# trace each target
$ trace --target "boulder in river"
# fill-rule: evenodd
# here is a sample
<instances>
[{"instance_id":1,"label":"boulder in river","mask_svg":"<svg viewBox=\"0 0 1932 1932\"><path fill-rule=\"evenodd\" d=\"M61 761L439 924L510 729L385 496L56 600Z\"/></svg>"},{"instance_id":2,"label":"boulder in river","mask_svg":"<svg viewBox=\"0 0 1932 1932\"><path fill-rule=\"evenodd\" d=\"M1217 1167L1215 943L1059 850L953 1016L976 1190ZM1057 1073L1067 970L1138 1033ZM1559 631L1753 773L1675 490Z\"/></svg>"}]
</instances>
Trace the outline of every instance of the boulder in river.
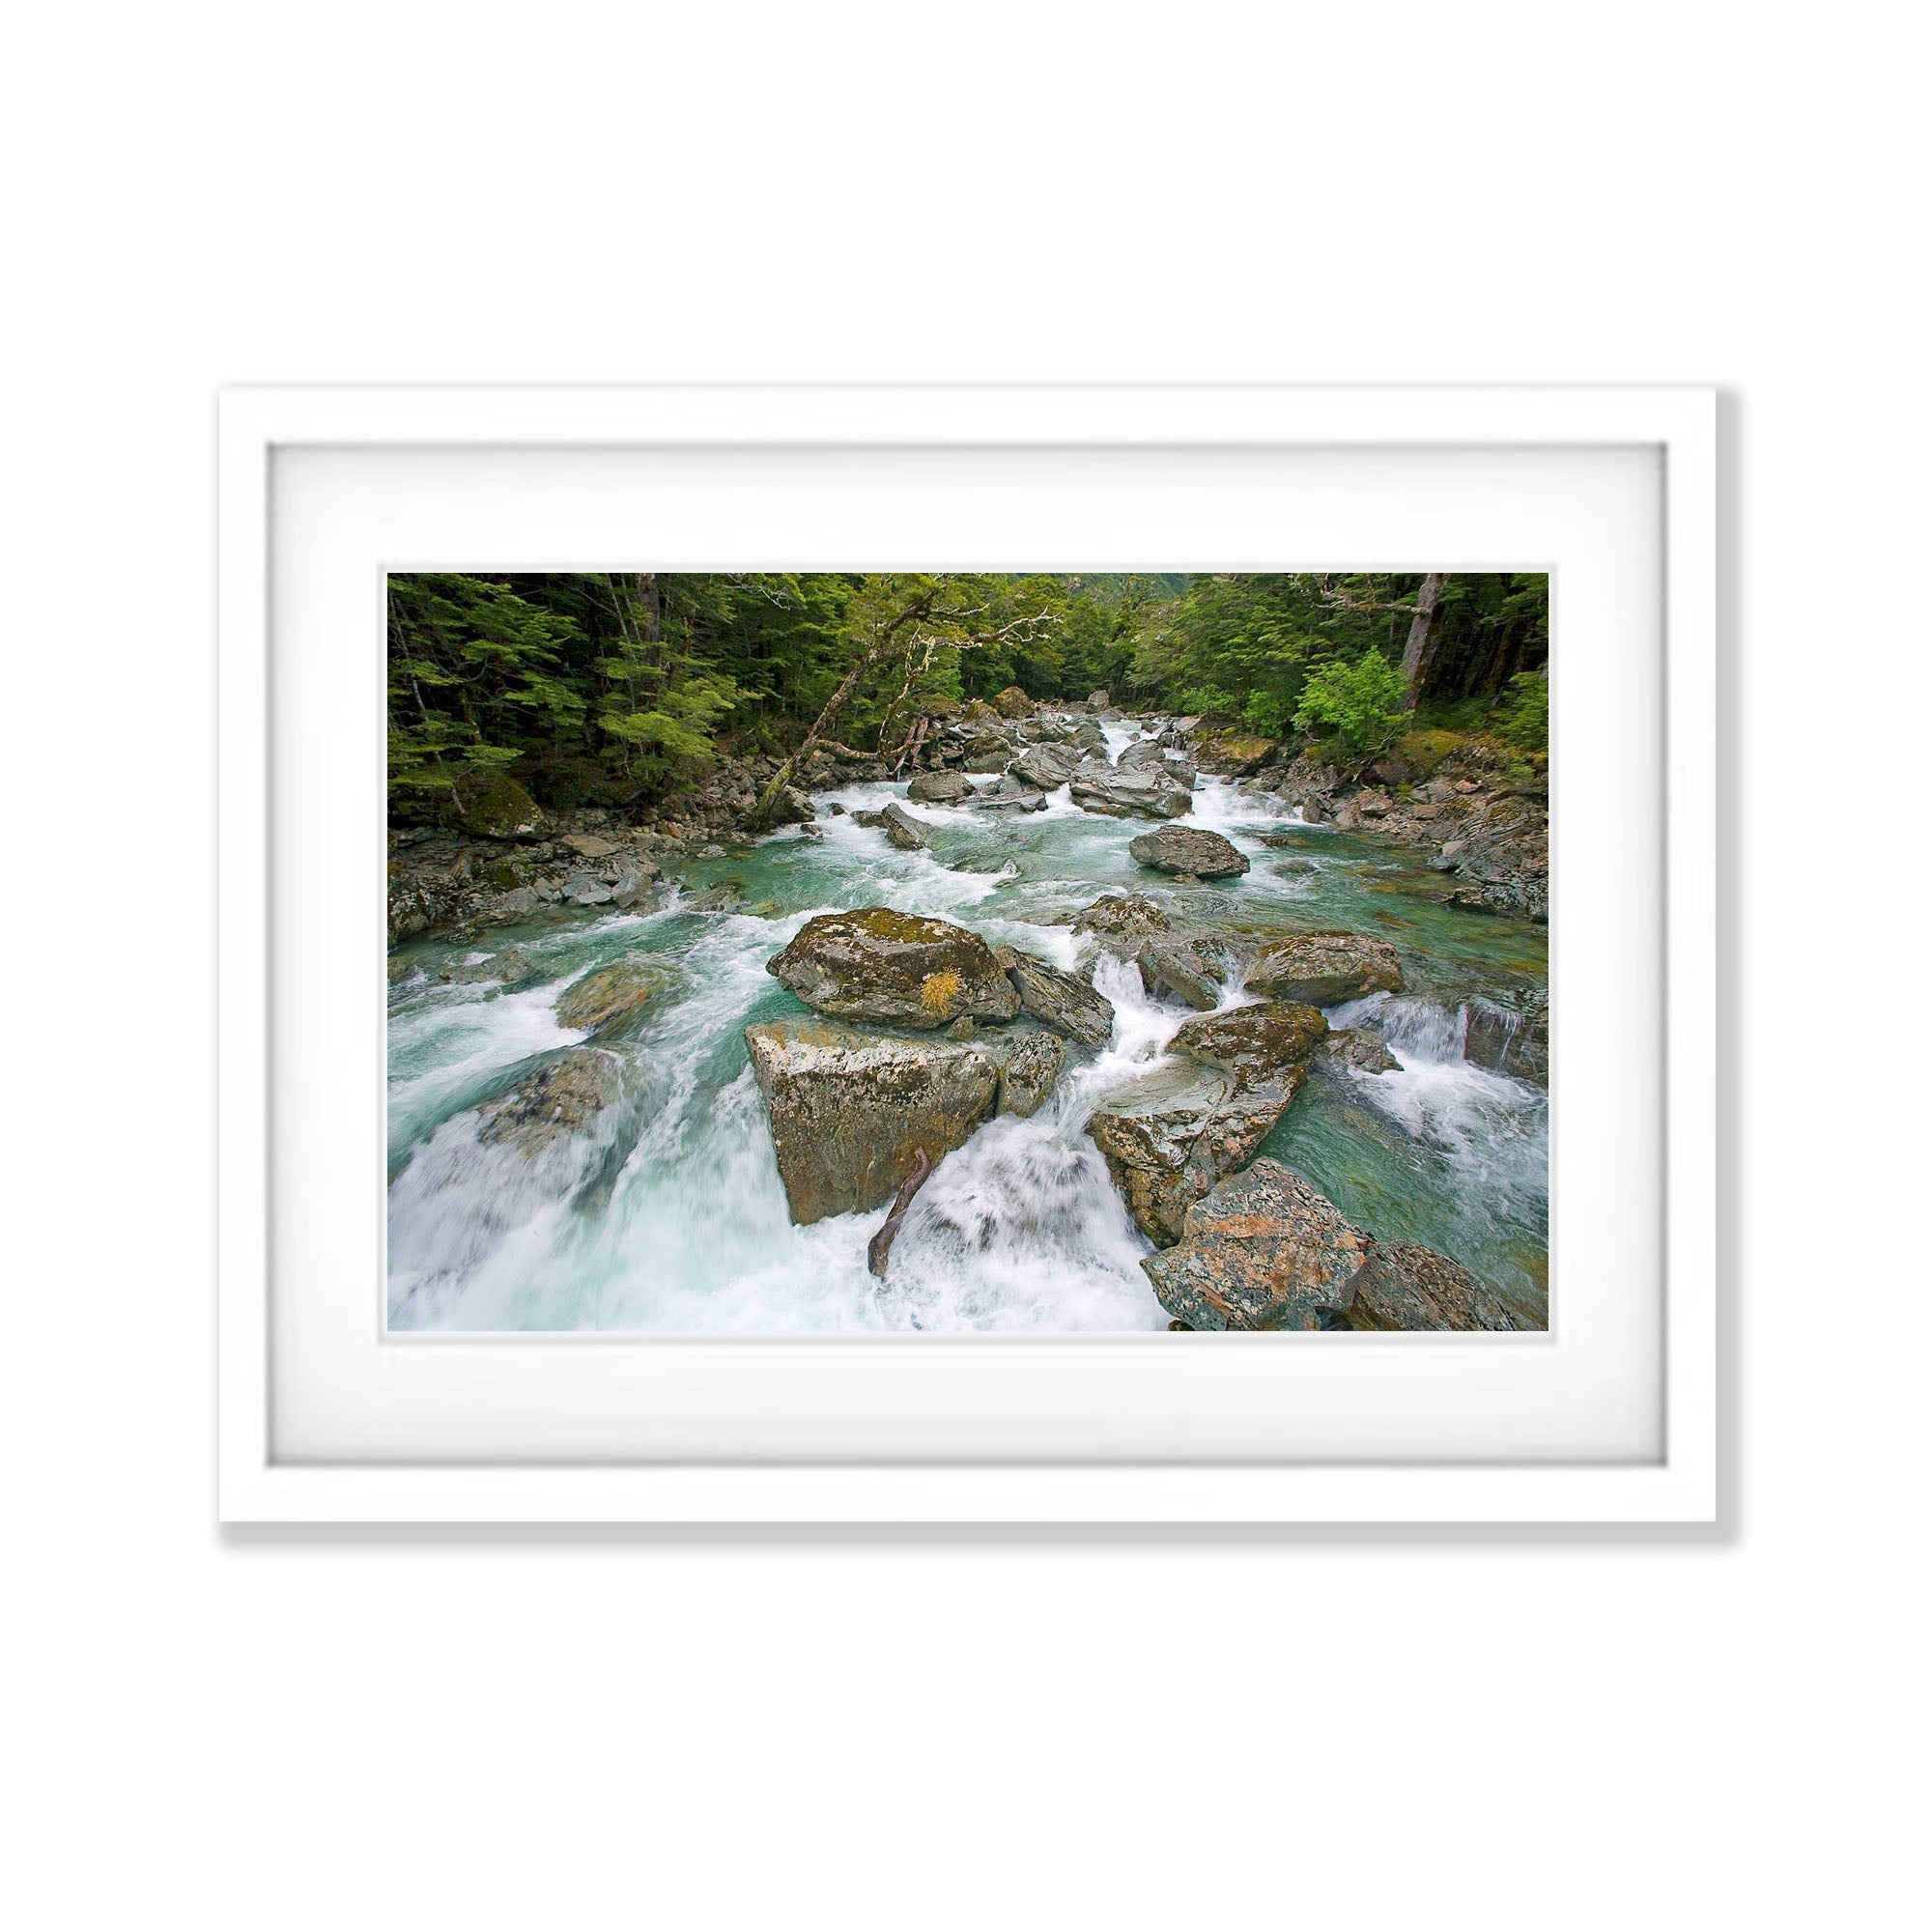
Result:
<instances>
[{"instance_id":1,"label":"boulder in river","mask_svg":"<svg viewBox=\"0 0 1932 1932\"><path fill-rule=\"evenodd\" d=\"M1168 873L1188 874L1200 879L1245 875L1251 862L1221 835L1204 828L1167 825L1135 837L1129 843L1129 851L1138 863Z\"/></svg>"},{"instance_id":2,"label":"boulder in river","mask_svg":"<svg viewBox=\"0 0 1932 1932\"><path fill-rule=\"evenodd\" d=\"M1045 810L1047 802L1044 792L1030 786L1009 773L998 779L993 784L980 788L970 801L975 809L1009 810L1028 812Z\"/></svg>"},{"instance_id":3,"label":"boulder in river","mask_svg":"<svg viewBox=\"0 0 1932 1932\"><path fill-rule=\"evenodd\" d=\"M1111 706L1111 697L1109 690L1101 689L1092 693L1088 700L1088 708L1094 712L1103 712Z\"/></svg>"},{"instance_id":4,"label":"boulder in river","mask_svg":"<svg viewBox=\"0 0 1932 1932\"><path fill-rule=\"evenodd\" d=\"M1147 769L1164 773L1177 782L1191 790L1195 784L1197 772L1194 762L1183 751L1170 745L1163 739L1142 739L1124 749L1117 760L1118 769Z\"/></svg>"},{"instance_id":5,"label":"boulder in river","mask_svg":"<svg viewBox=\"0 0 1932 1932\"><path fill-rule=\"evenodd\" d=\"M1051 742L1037 742L1029 745L1008 769L1012 775L1044 791L1049 791L1069 781L1079 763L1078 754L1068 746Z\"/></svg>"},{"instance_id":6,"label":"boulder in river","mask_svg":"<svg viewBox=\"0 0 1932 1932\"><path fill-rule=\"evenodd\" d=\"M1194 1330L1309 1330L1326 1326L1350 1306L1355 1280L1374 1244L1338 1208L1297 1174L1273 1158L1262 1158L1187 1208L1180 1242L1141 1262L1163 1309Z\"/></svg>"},{"instance_id":7,"label":"boulder in river","mask_svg":"<svg viewBox=\"0 0 1932 1932\"><path fill-rule=\"evenodd\" d=\"M998 1111L1030 1119L1050 1095L1065 1065L1066 1047L1057 1034L1041 1029L1029 1029L988 1038L986 1047L998 1058L1000 1066Z\"/></svg>"},{"instance_id":8,"label":"boulder in river","mask_svg":"<svg viewBox=\"0 0 1932 1932\"><path fill-rule=\"evenodd\" d=\"M1549 1042L1548 1003L1546 998L1532 991L1506 997L1473 998L1466 1003L1463 1052L1465 1060L1527 1081L1548 1085Z\"/></svg>"},{"instance_id":9,"label":"boulder in river","mask_svg":"<svg viewBox=\"0 0 1932 1932\"><path fill-rule=\"evenodd\" d=\"M1172 923L1159 904L1140 895L1104 895L1076 917L1073 923L1076 932L1130 937L1166 932Z\"/></svg>"},{"instance_id":10,"label":"boulder in river","mask_svg":"<svg viewBox=\"0 0 1932 1932\"><path fill-rule=\"evenodd\" d=\"M1090 761L1077 767L1068 784L1071 800L1088 811L1110 816L1171 819L1190 810L1192 794L1164 771L1143 768L1122 770Z\"/></svg>"},{"instance_id":11,"label":"boulder in river","mask_svg":"<svg viewBox=\"0 0 1932 1932\"><path fill-rule=\"evenodd\" d=\"M806 1005L838 1018L895 1023L918 1029L937 1029L962 1016L994 1021L1010 1020L1020 1009L1020 997L983 939L949 922L875 907L814 917L766 967Z\"/></svg>"},{"instance_id":12,"label":"boulder in river","mask_svg":"<svg viewBox=\"0 0 1932 1932\"><path fill-rule=\"evenodd\" d=\"M1346 1327L1358 1330L1507 1331L1539 1328L1545 1325L1509 1306L1493 1290L1451 1258L1415 1243L1386 1243L1377 1239L1352 1284L1353 1293L1343 1317Z\"/></svg>"},{"instance_id":13,"label":"boulder in river","mask_svg":"<svg viewBox=\"0 0 1932 1932\"><path fill-rule=\"evenodd\" d=\"M1201 1014L1182 1023L1169 1042L1169 1049L1230 1074L1241 1088L1251 1087L1285 1074L1290 1067L1303 1065L1328 1033L1327 1018L1313 1006L1265 1000L1255 1005Z\"/></svg>"},{"instance_id":14,"label":"boulder in river","mask_svg":"<svg viewBox=\"0 0 1932 1932\"><path fill-rule=\"evenodd\" d=\"M1265 996L1327 1007L1381 990L1400 991L1405 983L1395 947L1382 940L1345 931L1314 931L1298 934L1271 946L1244 976L1248 989Z\"/></svg>"},{"instance_id":15,"label":"boulder in river","mask_svg":"<svg viewBox=\"0 0 1932 1932\"><path fill-rule=\"evenodd\" d=\"M636 1017L642 1008L672 984L674 972L666 961L648 957L630 956L585 975L565 987L554 1003L557 1024L567 1028L610 1034Z\"/></svg>"},{"instance_id":16,"label":"boulder in river","mask_svg":"<svg viewBox=\"0 0 1932 1932\"><path fill-rule=\"evenodd\" d=\"M915 850L926 848L929 842L925 828L895 800L886 804L881 812L882 827L893 844L900 849Z\"/></svg>"},{"instance_id":17,"label":"boulder in river","mask_svg":"<svg viewBox=\"0 0 1932 1932\"><path fill-rule=\"evenodd\" d=\"M916 1170L921 1150L935 1164L995 1112L1001 1088L1003 1056L980 1044L869 1033L809 1018L753 1025L744 1031L753 1074L765 1102L792 1222L803 1225L834 1214L870 1210L890 1202L901 1182Z\"/></svg>"},{"instance_id":18,"label":"boulder in river","mask_svg":"<svg viewBox=\"0 0 1932 1932\"><path fill-rule=\"evenodd\" d=\"M907 798L915 802L941 804L956 803L971 797L975 788L962 773L952 771L937 771L917 774L907 785Z\"/></svg>"},{"instance_id":19,"label":"boulder in river","mask_svg":"<svg viewBox=\"0 0 1932 1932\"><path fill-rule=\"evenodd\" d=\"M1305 1077L1297 1065L1251 1085L1218 1068L1195 1063L1156 1069L1107 1094L1089 1120L1088 1132L1101 1151L1135 1222L1153 1241L1164 1245L1180 1239L1187 1209L1220 1179L1248 1161L1293 1099Z\"/></svg>"},{"instance_id":20,"label":"boulder in river","mask_svg":"<svg viewBox=\"0 0 1932 1932\"><path fill-rule=\"evenodd\" d=\"M1177 936L1162 936L1134 945L1125 954L1137 965L1144 988L1151 996L1176 998L1199 1011L1211 1011L1218 1007L1225 976L1220 966L1194 945Z\"/></svg>"},{"instance_id":21,"label":"boulder in river","mask_svg":"<svg viewBox=\"0 0 1932 1932\"><path fill-rule=\"evenodd\" d=\"M1086 1046L1101 1048L1111 1040L1115 1009L1110 1002L1086 981L1028 953L1002 948L999 957L1018 993L1023 1012Z\"/></svg>"},{"instance_id":22,"label":"boulder in river","mask_svg":"<svg viewBox=\"0 0 1932 1932\"><path fill-rule=\"evenodd\" d=\"M1365 1029L1334 1029L1321 1041L1310 1061L1311 1067L1319 1073L1337 1076L1352 1071L1373 1075L1400 1069L1400 1063L1378 1036Z\"/></svg>"},{"instance_id":23,"label":"boulder in river","mask_svg":"<svg viewBox=\"0 0 1932 1932\"><path fill-rule=\"evenodd\" d=\"M507 1096L483 1108L478 1137L487 1145L512 1144L533 1157L562 1135L582 1129L595 1115L620 1097L623 1068L617 1055L608 1049L586 1045L570 1049L521 1081Z\"/></svg>"},{"instance_id":24,"label":"boulder in river","mask_svg":"<svg viewBox=\"0 0 1932 1932\"><path fill-rule=\"evenodd\" d=\"M1001 718L1016 721L1030 717L1035 709L1034 701L1019 686L1011 685L997 693L992 701Z\"/></svg>"}]
</instances>

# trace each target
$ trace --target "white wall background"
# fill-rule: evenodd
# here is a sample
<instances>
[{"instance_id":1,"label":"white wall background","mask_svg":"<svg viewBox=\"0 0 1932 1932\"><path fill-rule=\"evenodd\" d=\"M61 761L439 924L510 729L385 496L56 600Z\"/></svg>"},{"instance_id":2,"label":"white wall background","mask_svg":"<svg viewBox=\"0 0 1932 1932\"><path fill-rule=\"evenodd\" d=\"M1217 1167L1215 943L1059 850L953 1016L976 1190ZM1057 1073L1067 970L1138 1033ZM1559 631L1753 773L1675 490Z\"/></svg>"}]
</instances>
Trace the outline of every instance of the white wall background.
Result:
<instances>
[{"instance_id":1,"label":"white wall background","mask_svg":"<svg viewBox=\"0 0 1932 1932\"><path fill-rule=\"evenodd\" d=\"M8 35L5 430L9 1100L4 1758L14 1778L0 1897L18 1925L1895 1925L1922 1907L1924 1249L1922 955L1902 940L1924 868L1883 848L1918 809L1925 689L1923 52L1909 10L1853 2L1821 13L1692 5L1303 8L344 5L35 8ZM212 405L222 382L809 378L1718 381L1730 391L1729 1074L1734 1520L1721 1536L220 1535L212 1493Z\"/></svg>"}]
</instances>

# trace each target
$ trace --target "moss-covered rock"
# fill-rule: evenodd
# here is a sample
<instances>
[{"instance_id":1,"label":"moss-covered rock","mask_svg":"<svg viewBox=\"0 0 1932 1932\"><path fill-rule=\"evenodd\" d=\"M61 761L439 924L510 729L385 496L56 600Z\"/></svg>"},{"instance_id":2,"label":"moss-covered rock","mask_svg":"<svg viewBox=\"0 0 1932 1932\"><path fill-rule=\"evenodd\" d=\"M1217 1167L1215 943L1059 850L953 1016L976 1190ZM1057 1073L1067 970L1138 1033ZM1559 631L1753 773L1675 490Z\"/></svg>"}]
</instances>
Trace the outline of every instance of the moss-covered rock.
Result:
<instances>
[{"instance_id":1,"label":"moss-covered rock","mask_svg":"<svg viewBox=\"0 0 1932 1932\"><path fill-rule=\"evenodd\" d=\"M550 820L523 786L504 774L476 774L458 780L456 789L457 817L463 829L470 835L501 840L535 840L549 836Z\"/></svg>"},{"instance_id":2,"label":"moss-covered rock","mask_svg":"<svg viewBox=\"0 0 1932 1932\"><path fill-rule=\"evenodd\" d=\"M555 1002L555 1015L560 1026L608 1034L615 1032L639 1016L642 1009L668 989L675 980L674 970L666 962L648 957L628 957L585 975L565 988Z\"/></svg>"},{"instance_id":3,"label":"moss-covered rock","mask_svg":"<svg viewBox=\"0 0 1932 1932\"><path fill-rule=\"evenodd\" d=\"M1129 852L1139 864L1170 873L1190 875L1196 878L1216 878L1245 875L1250 868L1250 862L1224 836L1204 828L1167 825L1141 835L1130 841Z\"/></svg>"},{"instance_id":4,"label":"moss-covered rock","mask_svg":"<svg viewBox=\"0 0 1932 1932\"><path fill-rule=\"evenodd\" d=\"M478 1137L487 1145L513 1144L527 1155L537 1155L560 1136L583 1128L596 1115L621 1096L623 1067L614 1052L586 1045L567 1051L520 1083L509 1095L484 1109Z\"/></svg>"},{"instance_id":5,"label":"moss-covered rock","mask_svg":"<svg viewBox=\"0 0 1932 1932\"><path fill-rule=\"evenodd\" d=\"M1204 1013L1183 1023L1171 1039L1169 1049L1230 1074L1244 1089L1285 1074L1290 1067L1303 1064L1328 1032L1326 1016L1311 1006L1280 1001L1267 1001L1223 1012Z\"/></svg>"},{"instance_id":6,"label":"moss-covered rock","mask_svg":"<svg viewBox=\"0 0 1932 1932\"><path fill-rule=\"evenodd\" d=\"M1247 973L1245 982L1249 989L1268 997L1318 1006L1328 1006L1381 990L1400 991L1404 983L1399 955L1389 942L1345 931L1325 930L1296 934L1269 949Z\"/></svg>"},{"instance_id":7,"label":"moss-covered rock","mask_svg":"<svg viewBox=\"0 0 1932 1932\"><path fill-rule=\"evenodd\" d=\"M820 916L809 922L788 946L768 962L767 970L808 1006L834 1017L938 1030L963 1015L1001 1023L1016 1016L1021 997L983 940L967 929L944 921L874 907Z\"/></svg>"},{"instance_id":8,"label":"moss-covered rock","mask_svg":"<svg viewBox=\"0 0 1932 1932\"><path fill-rule=\"evenodd\" d=\"M1001 717L1008 720L1020 720L1032 716L1035 709L1034 702L1022 689L1015 685L1008 687L997 694L992 701Z\"/></svg>"}]
</instances>

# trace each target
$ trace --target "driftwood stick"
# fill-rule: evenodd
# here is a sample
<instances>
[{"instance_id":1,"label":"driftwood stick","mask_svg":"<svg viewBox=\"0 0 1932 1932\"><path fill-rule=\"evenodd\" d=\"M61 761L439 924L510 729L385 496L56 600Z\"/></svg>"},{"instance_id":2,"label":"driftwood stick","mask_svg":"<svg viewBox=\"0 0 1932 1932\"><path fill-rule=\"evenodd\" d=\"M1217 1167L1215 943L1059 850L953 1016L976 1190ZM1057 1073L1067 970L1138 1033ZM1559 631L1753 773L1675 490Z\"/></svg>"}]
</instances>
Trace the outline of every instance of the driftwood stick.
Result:
<instances>
[{"instance_id":1,"label":"driftwood stick","mask_svg":"<svg viewBox=\"0 0 1932 1932\"><path fill-rule=\"evenodd\" d=\"M898 1189L888 1216L871 1238L867 1248L868 1266L871 1273L882 1282L885 1278L890 1251L913 1198L933 1170L933 1163L922 1145L917 1151L915 1166Z\"/></svg>"}]
</instances>

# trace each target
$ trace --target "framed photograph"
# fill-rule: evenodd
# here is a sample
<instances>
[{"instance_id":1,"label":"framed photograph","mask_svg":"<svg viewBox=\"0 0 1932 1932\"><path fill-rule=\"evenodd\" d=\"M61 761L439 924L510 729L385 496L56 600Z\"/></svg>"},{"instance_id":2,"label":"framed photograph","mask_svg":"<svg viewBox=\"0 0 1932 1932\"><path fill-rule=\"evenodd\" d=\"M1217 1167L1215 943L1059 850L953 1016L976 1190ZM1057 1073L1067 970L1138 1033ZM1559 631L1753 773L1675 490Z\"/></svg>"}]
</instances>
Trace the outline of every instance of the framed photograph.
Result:
<instances>
[{"instance_id":1,"label":"framed photograph","mask_svg":"<svg viewBox=\"0 0 1932 1932\"><path fill-rule=\"evenodd\" d=\"M1711 1521L1718 1512L1714 1046L1715 399L1708 389L705 388L230 391L221 398L221 1514L228 1520Z\"/></svg>"}]
</instances>

